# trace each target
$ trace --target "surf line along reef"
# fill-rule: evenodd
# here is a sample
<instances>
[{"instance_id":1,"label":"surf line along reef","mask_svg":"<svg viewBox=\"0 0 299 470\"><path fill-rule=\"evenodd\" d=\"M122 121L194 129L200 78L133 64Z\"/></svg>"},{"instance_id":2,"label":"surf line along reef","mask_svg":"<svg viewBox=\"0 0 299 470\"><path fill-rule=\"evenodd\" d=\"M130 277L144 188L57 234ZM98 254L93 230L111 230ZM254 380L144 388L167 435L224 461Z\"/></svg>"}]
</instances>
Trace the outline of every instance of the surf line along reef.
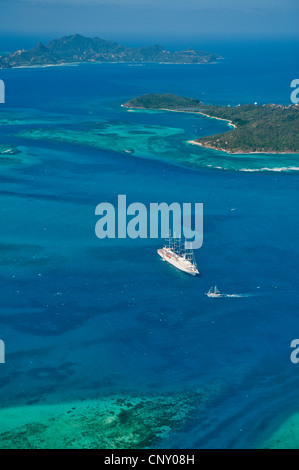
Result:
<instances>
[{"instance_id":1,"label":"surf line along reef","mask_svg":"<svg viewBox=\"0 0 299 470\"><path fill-rule=\"evenodd\" d=\"M129 100L123 106L129 108L152 110L162 110L195 113L209 117L226 121L234 128L230 131L189 141L189 143L212 149L226 152L230 154L259 153L284 154L299 154L299 105L262 104L264 105L250 104L239 105L235 107L203 104L199 99L187 98L171 94L146 94Z\"/></svg>"}]
</instances>

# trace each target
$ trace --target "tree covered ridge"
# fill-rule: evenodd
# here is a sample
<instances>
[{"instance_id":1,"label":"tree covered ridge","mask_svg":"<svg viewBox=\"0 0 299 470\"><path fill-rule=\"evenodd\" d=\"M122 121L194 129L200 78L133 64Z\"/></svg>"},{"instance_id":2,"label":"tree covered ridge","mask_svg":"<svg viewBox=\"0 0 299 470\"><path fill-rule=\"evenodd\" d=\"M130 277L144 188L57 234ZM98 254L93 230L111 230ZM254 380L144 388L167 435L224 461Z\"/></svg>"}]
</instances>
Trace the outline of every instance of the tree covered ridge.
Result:
<instances>
[{"instance_id":1,"label":"tree covered ridge","mask_svg":"<svg viewBox=\"0 0 299 470\"><path fill-rule=\"evenodd\" d=\"M262 105L250 104L241 105L234 107L202 104L199 100L192 98L186 98L171 94L148 94L137 97L124 104L128 107L151 109L167 109L205 114L212 117L229 121L237 127L235 129L219 134L206 137L202 137L192 141L206 147L222 150L232 153L252 152L279 153L299 153L299 105L290 105L286 106L275 104L266 104Z\"/></svg>"}]
</instances>

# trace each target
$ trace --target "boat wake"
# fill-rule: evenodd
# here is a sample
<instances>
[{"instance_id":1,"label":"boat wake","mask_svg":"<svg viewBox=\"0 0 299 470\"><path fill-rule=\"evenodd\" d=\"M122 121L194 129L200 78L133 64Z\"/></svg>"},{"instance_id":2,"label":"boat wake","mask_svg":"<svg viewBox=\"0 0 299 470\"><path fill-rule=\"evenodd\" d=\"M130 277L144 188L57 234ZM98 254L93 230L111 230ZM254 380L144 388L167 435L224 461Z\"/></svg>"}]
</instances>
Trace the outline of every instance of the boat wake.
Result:
<instances>
[{"instance_id":1,"label":"boat wake","mask_svg":"<svg viewBox=\"0 0 299 470\"><path fill-rule=\"evenodd\" d=\"M223 297L234 298L242 298L255 296L257 294L222 294L219 296Z\"/></svg>"},{"instance_id":2,"label":"boat wake","mask_svg":"<svg viewBox=\"0 0 299 470\"><path fill-rule=\"evenodd\" d=\"M213 287L215 288L211 287L210 289L206 294L208 297L213 298L242 298L249 297L257 295L257 294L252 293L234 294L229 294L221 293L217 288L217 286Z\"/></svg>"}]
</instances>

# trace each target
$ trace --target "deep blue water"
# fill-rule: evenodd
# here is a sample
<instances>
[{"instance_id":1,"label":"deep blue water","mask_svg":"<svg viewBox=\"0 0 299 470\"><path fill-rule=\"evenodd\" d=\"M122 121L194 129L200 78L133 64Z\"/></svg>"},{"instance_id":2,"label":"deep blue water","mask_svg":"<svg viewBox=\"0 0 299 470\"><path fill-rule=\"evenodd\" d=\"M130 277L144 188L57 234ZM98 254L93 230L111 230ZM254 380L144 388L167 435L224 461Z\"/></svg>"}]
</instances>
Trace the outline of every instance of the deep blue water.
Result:
<instances>
[{"instance_id":1,"label":"deep blue water","mask_svg":"<svg viewBox=\"0 0 299 470\"><path fill-rule=\"evenodd\" d=\"M180 432L161 442L161 447L258 447L282 420L298 408L299 370L290 361L290 341L299 336L298 313L298 173L247 173L198 170L172 165L166 162L75 146L24 141L15 136L19 126L1 126L0 141L21 146L27 159L25 163L0 167L1 193L0 287L1 307L0 336L6 343L6 364L1 366L0 394L2 406L19 405L37 401L50 403L111 393L159 393L198 389L209 386L218 391L215 398L204 411L199 410ZM258 56L248 49L227 46L224 60L217 64L201 66L149 65L140 67L116 64L0 71L6 85L6 105L1 105L0 111L20 112L39 119L43 116L64 116L71 122L80 119L125 120L180 128L192 136L192 118L178 114L127 114L119 107L125 100L145 92L169 92L198 97L208 102L226 104L253 102L290 104L290 82L299 75L293 47L280 48L260 45ZM202 202L204 206L204 245L196 254L201 276L192 279L161 262L156 253L160 240L100 240L95 237L95 206L102 201L116 203L118 194L126 194L129 202ZM239 298L208 299L204 294L214 284L228 294L249 294ZM218 132L222 123L209 121L209 132Z\"/></svg>"}]
</instances>

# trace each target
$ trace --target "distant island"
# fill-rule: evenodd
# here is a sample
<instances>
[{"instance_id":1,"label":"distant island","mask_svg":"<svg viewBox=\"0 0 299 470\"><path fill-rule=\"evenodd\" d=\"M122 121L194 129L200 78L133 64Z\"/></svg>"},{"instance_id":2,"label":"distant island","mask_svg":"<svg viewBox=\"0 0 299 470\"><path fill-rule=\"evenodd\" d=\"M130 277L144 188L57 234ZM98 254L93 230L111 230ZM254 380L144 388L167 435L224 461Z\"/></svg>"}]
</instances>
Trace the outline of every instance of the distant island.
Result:
<instances>
[{"instance_id":1,"label":"distant island","mask_svg":"<svg viewBox=\"0 0 299 470\"><path fill-rule=\"evenodd\" d=\"M275 104L266 104L262 105L252 104L239 105L235 107L211 105L207 105L193 98L186 98L170 94L146 94L128 101L123 106L131 108L165 110L199 113L205 116L228 121L235 129L223 133L193 140L189 142L204 147L224 151L231 154L246 153L299 153L299 105L293 105L286 106Z\"/></svg>"},{"instance_id":2,"label":"distant island","mask_svg":"<svg viewBox=\"0 0 299 470\"><path fill-rule=\"evenodd\" d=\"M99 38L88 38L77 34L50 41L46 46L40 41L34 49L26 50L20 50L1 56L0 57L0 68L9 68L35 66L59 65L75 63L98 62L106 63L125 62L157 63L180 64L205 64L214 63L221 58L219 55L201 51L197 51L191 48L182 51L170 52L160 45L156 45L151 47L142 47L138 48L126 47L116 42L107 41Z\"/></svg>"}]
</instances>

